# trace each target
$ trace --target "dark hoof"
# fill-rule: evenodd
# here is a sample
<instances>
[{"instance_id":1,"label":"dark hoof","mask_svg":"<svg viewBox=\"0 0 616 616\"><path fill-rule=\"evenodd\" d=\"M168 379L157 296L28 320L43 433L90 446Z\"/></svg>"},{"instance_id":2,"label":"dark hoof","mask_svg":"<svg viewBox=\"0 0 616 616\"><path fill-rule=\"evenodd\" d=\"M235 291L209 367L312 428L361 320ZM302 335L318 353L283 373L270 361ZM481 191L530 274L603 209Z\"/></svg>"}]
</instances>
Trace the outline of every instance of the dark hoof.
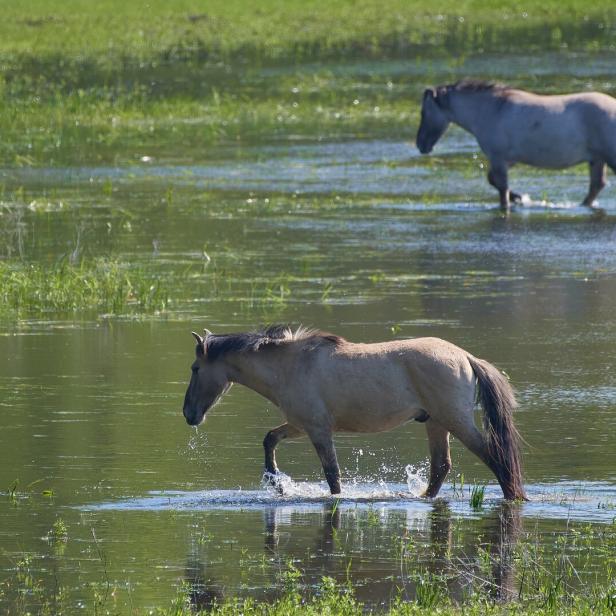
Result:
<instances>
[{"instance_id":1,"label":"dark hoof","mask_svg":"<svg viewBox=\"0 0 616 616\"><path fill-rule=\"evenodd\" d=\"M262 484L265 488L270 487L274 489L278 495L284 495L284 490L283 481L286 476L282 473L278 472L272 473L265 471L262 478Z\"/></svg>"},{"instance_id":2,"label":"dark hoof","mask_svg":"<svg viewBox=\"0 0 616 616\"><path fill-rule=\"evenodd\" d=\"M511 202L521 203L522 201L522 196L517 193L510 191L509 196Z\"/></svg>"}]
</instances>

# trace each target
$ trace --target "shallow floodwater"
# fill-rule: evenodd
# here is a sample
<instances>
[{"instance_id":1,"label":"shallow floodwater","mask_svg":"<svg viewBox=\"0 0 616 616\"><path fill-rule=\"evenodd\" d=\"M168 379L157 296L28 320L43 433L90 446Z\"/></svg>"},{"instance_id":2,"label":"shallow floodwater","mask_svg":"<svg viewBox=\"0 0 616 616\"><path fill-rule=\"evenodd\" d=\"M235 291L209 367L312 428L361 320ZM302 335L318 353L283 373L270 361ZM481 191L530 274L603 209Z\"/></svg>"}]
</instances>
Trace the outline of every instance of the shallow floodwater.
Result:
<instances>
[{"instance_id":1,"label":"shallow floodwater","mask_svg":"<svg viewBox=\"0 0 616 616\"><path fill-rule=\"evenodd\" d=\"M169 605L184 580L196 606L236 596L273 597L282 591L289 563L301 570L308 590L325 575L354 582L359 598L377 606L399 595L413 597L418 574L444 575L451 595L459 600L479 578L501 597L513 596L524 560L510 555L529 544L550 562L557 549L578 567L580 584L606 576L602 534L616 520L616 355L616 187L607 186L595 211L577 206L588 186L585 169L543 172L521 168L512 172L512 186L526 197L507 220L495 208L495 195L485 180L485 165L472 138L453 128L429 158L420 158L409 141L354 141L221 147L190 163L147 159L130 167L1 169L10 250L28 260L49 263L69 254L112 255L137 267L152 267L164 275L175 299L163 315L108 317L93 314L45 314L0 322L0 479L1 605L39 605L42 596L89 609L96 603L119 611ZM518 390L529 503L505 505L490 473L457 442L452 443L454 469L438 501L417 498L427 477L427 449L423 426L413 423L387 434L337 437L337 448L345 482L340 502L328 497L316 456L306 440L280 444L278 459L286 477L282 496L261 485L263 435L282 420L273 405L236 385L196 431L187 427L180 411L194 350L190 330L240 331L276 321L321 327L358 342L433 335L446 338L503 368ZM471 509L468 496L473 485L488 485L483 508ZM66 526L66 542L49 532L59 520ZM572 529L585 529L585 548L569 536ZM26 592L19 592L26 572L34 580ZM486 569L484 554L500 554Z\"/></svg>"}]
</instances>

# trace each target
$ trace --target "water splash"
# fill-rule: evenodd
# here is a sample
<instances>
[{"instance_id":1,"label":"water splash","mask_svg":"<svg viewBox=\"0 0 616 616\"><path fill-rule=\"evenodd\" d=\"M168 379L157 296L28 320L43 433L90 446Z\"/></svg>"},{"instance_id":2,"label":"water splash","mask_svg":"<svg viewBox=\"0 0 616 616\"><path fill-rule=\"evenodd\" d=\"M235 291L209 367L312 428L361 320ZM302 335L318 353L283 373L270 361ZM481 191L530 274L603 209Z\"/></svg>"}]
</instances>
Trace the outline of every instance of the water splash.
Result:
<instances>
[{"instance_id":1,"label":"water splash","mask_svg":"<svg viewBox=\"0 0 616 616\"><path fill-rule=\"evenodd\" d=\"M145 496L120 499L79 506L80 510L93 511L108 510L177 511L230 510L260 509L266 507L281 507L296 511L322 507L324 503L330 503L336 498L342 506L353 509L357 506L377 506L389 509L406 509L413 520L422 512L431 511L435 504L429 499L416 498L427 486L419 471L409 465L406 469L408 480L407 487L402 483L379 484L348 481L342 485L342 492L338 497L331 497L326 482L294 482L289 476L276 477L285 490L281 496L271 485L264 489L248 489L189 491L171 490L150 492ZM526 486L531 500L520 506L524 516L533 519L559 519L616 524L616 484L605 482L564 482L551 484L530 484ZM445 484L439 495L447 501L449 510L456 516L469 517L481 517L502 501L502 493L498 485L489 485L486 490L486 512L476 512L470 508L466 494L462 499L452 492L451 485Z\"/></svg>"},{"instance_id":2,"label":"water splash","mask_svg":"<svg viewBox=\"0 0 616 616\"><path fill-rule=\"evenodd\" d=\"M425 491L427 487L427 482L424 475L426 469L418 468L410 464L405 467L405 471L407 476L406 480L409 492L414 496L417 497L421 496Z\"/></svg>"},{"instance_id":3,"label":"water splash","mask_svg":"<svg viewBox=\"0 0 616 616\"><path fill-rule=\"evenodd\" d=\"M330 491L315 490L314 488L317 484L297 483L288 475L280 471L275 473L264 472L262 479L262 486L270 495L281 497L296 497L319 498L327 495Z\"/></svg>"},{"instance_id":4,"label":"water splash","mask_svg":"<svg viewBox=\"0 0 616 616\"><path fill-rule=\"evenodd\" d=\"M529 209L546 209L569 210L575 210L581 212L590 212L591 210L578 202L566 200L556 202L550 201L544 198L538 199L533 199L529 194L525 193L521 195L521 201L517 205Z\"/></svg>"},{"instance_id":5,"label":"water splash","mask_svg":"<svg viewBox=\"0 0 616 616\"><path fill-rule=\"evenodd\" d=\"M401 483L388 483L382 477L344 476L341 487L341 494L337 497L345 500L360 501L383 500L393 500L419 497L426 489L427 483L424 477L426 470L409 465L405 467L406 477L406 484L409 491L404 491ZM281 472L274 474L265 472L262 479L262 487L272 498L291 499L320 500L331 496L329 488L326 482L295 481L289 476Z\"/></svg>"},{"instance_id":6,"label":"water splash","mask_svg":"<svg viewBox=\"0 0 616 616\"><path fill-rule=\"evenodd\" d=\"M203 460L204 458L202 454L203 450L207 447L208 442L207 438L207 434L204 430L200 433L197 426L194 426L194 432L191 432L190 436L185 447L181 449L181 454L189 460L194 461Z\"/></svg>"}]
</instances>

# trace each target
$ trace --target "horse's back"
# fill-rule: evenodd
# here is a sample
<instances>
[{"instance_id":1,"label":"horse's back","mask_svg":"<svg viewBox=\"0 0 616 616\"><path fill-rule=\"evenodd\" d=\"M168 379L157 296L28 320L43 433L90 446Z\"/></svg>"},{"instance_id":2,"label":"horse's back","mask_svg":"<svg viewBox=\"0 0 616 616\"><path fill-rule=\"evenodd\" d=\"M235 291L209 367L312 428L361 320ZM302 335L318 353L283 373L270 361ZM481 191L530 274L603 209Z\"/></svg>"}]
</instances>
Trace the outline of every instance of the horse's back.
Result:
<instances>
[{"instance_id":1,"label":"horse's back","mask_svg":"<svg viewBox=\"0 0 616 616\"><path fill-rule=\"evenodd\" d=\"M359 344L346 342L327 353L325 349L312 383L315 390L334 416L334 422L338 429L369 432L389 429L411 419L425 411L429 414L444 406L472 409L474 392L474 376L468 360L468 353L456 345L437 338L418 338L383 343Z\"/></svg>"},{"instance_id":2,"label":"horse's back","mask_svg":"<svg viewBox=\"0 0 616 616\"><path fill-rule=\"evenodd\" d=\"M520 162L541 167L562 168L590 160L599 152L610 153L616 146L616 99L598 92L578 93L563 95L541 95L519 90L508 90L506 104L501 106L496 123L499 129L492 134L493 143L487 147L504 151L508 163Z\"/></svg>"}]
</instances>

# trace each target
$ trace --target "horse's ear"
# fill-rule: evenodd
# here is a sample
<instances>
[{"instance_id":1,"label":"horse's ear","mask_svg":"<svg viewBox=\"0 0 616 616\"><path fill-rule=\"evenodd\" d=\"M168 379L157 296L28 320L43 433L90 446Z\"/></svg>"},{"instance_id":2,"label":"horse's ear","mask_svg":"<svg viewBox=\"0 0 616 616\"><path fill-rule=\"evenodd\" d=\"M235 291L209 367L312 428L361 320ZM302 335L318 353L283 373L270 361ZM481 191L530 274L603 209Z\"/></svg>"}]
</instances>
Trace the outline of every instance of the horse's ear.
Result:
<instances>
[{"instance_id":1,"label":"horse's ear","mask_svg":"<svg viewBox=\"0 0 616 616\"><path fill-rule=\"evenodd\" d=\"M211 335L212 335L212 332L206 328L204 328L204 330L205 338L206 338Z\"/></svg>"},{"instance_id":2,"label":"horse's ear","mask_svg":"<svg viewBox=\"0 0 616 616\"><path fill-rule=\"evenodd\" d=\"M194 332L191 332L197 343L197 354L200 355L204 355L205 353L205 340L200 335L193 331Z\"/></svg>"},{"instance_id":3,"label":"horse's ear","mask_svg":"<svg viewBox=\"0 0 616 616\"><path fill-rule=\"evenodd\" d=\"M424 101L430 98L433 99L436 97L436 92L434 88L427 88L424 92L423 97Z\"/></svg>"}]
</instances>

